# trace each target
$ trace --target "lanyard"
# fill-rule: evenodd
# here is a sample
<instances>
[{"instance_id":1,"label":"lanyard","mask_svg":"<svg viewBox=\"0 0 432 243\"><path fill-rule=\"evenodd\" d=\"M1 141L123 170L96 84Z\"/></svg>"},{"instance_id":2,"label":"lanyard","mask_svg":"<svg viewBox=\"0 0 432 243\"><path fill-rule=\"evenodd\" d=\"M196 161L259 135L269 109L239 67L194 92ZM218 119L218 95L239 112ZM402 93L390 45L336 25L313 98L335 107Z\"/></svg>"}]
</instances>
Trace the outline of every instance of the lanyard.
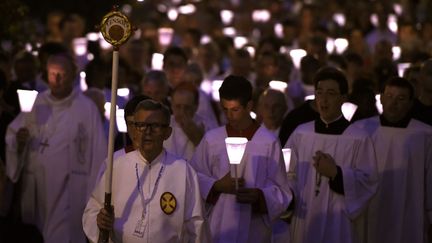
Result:
<instances>
[{"instance_id":1,"label":"lanyard","mask_svg":"<svg viewBox=\"0 0 432 243\"><path fill-rule=\"evenodd\" d=\"M143 205L142 218L144 218L146 214L146 207L148 203L152 200L157 190L158 185L163 172L165 166L163 162L161 165L161 167L159 171L157 179L156 179L154 187L152 193L151 193L149 198L145 199L143 189L140 180L138 169L138 163L136 163L135 167L136 171L137 185L137 189L140 196L141 201ZM150 166L151 169L151 163L149 166Z\"/></svg>"}]
</instances>

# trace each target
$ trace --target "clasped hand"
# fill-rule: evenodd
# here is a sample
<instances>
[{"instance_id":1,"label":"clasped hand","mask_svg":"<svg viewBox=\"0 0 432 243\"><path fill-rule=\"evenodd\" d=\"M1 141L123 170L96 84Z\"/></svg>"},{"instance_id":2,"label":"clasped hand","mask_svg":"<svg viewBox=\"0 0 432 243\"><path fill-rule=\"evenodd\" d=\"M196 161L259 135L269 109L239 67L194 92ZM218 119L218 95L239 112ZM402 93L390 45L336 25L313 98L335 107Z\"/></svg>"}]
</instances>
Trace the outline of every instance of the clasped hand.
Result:
<instances>
[{"instance_id":1,"label":"clasped hand","mask_svg":"<svg viewBox=\"0 0 432 243\"><path fill-rule=\"evenodd\" d=\"M252 204L258 202L262 193L260 189L256 188L246 188L244 187L245 181L244 183L244 178L238 178L238 186L239 186L238 190L236 190L235 185L235 178L231 177L230 173L227 173L226 175L219 180L215 182L214 187L215 190L220 193L235 194L236 196L237 202L242 203Z\"/></svg>"},{"instance_id":2,"label":"clasped hand","mask_svg":"<svg viewBox=\"0 0 432 243\"><path fill-rule=\"evenodd\" d=\"M332 179L337 175L337 168L336 164L334 160L330 154L324 153L321 151L316 151L315 155L313 157L314 163L313 165L315 168L320 174Z\"/></svg>"},{"instance_id":3,"label":"clasped hand","mask_svg":"<svg viewBox=\"0 0 432 243\"><path fill-rule=\"evenodd\" d=\"M23 151L24 148L26 143L27 143L30 138L30 133L28 129L24 127L22 128L21 128L17 131L16 136L17 150L19 154Z\"/></svg>"}]
</instances>

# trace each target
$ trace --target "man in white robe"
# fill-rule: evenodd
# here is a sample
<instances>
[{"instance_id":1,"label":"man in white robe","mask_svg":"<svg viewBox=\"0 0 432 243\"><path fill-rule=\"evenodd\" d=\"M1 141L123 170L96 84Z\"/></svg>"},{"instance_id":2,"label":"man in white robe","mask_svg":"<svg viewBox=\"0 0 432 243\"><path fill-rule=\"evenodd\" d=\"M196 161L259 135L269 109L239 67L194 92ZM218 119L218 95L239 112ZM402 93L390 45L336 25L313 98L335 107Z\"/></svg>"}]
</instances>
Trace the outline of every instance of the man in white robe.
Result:
<instances>
[{"instance_id":1,"label":"man in white robe","mask_svg":"<svg viewBox=\"0 0 432 243\"><path fill-rule=\"evenodd\" d=\"M342 116L341 107L346 97L348 87L346 79L343 73L336 69L327 67L317 72L315 77L316 101L320 117L314 121L300 125L292 134L286 144L285 148L291 148L291 161L288 175L290 183L295 190L295 209L291 224L291 242L298 243L326 242L339 243L346 243L355 242L360 238L356 233L354 222L359 220L376 188L376 163L372 143L366 133L349 125L348 121Z\"/></svg>"},{"instance_id":2,"label":"man in white robe","mask_svg":"<svg viewBox=\"0 0 432 243\"><path fill-rule=\"evenodd\" d=\"M190 160L194 152L196 147L202 139L204 132L210 130L209 124L205 124L204 119L196 114L199 98L199 94L195 86L190 83L181 83L173 90L171 102L171 109L173 113L171 120L172 132L170 137L164 141L164 148L168 151L178 156L187 160Z\"/></svg>"},{"instance_id":3,"label":"man in white robe","mask_svg":"<svg viewBox=\"0 0 432 243\"><path fill-rule=\"evenodd\" d=\"M427 242L426 229L430 229L432 220L432 127L411 117L410 109L413 103L414 91L410 83L402 78L389 79L380 98L384 109L382 115L359 121L355 124L368 132L371 136L375 147L377 160L380 185L369 206L367 220L367 243L373 243L389 242L396 243L406 242L419 243Z\"/></svg>"},{"instance_id":4,"label":"man in white robe","mask_svg":"<svg viewBox=\"0 0 432 243\"><path fill-rule=\"evenodd\" d=\"M59 54L49 58L47 67L50 90L39 94L30 113L20 113L16 119L9 125L6 138L7 144L7 175L11 181L21 185L21 215L23 222L36 225L42 233L45 242L86 242L81 222L81 215L95 182L99 168L105 157L107 146L98 110L92 101L86 97L78 90L73 88L74 67L72 58L64 54Z\"/></svg>"},{"instance_id":5,"label":"man in white robe","mask_svg":"<svg viewBox=\"0 0 432 243\"><path fill-rule=\"evenodd\" d=\"M215 103L213 103L212 99L208 93L201 88L201 84L203 83L203 73L199 65L195 63L190 63L192 64L188 64L183 77L183 82L188 82L193 84L198 90L199 94L199 98L198 107L196 113L199 116L204 119L205 124L209 127L213 128L218 126L218 119L216 115L217 108ZM211 93L211 88L210 86L208 92ZM210 83L212 81L206 80Z\"/></svg>"},{"instance_id":6,"label":"man in white robe","mask_svg":"<svg viewBox=\"0 0 432 243\"><path fill-rule=\"evenodd\" d=\"M257 111L257 119L262 121L263 125L277 137L279 137L279 134L283 120L288 110L287 99L284 93L278 90L268 88L261 93L258 100Z\"/></svg>"},{"instance_id":7,"label":"man in white robe","mask_svg":"<svg viewBox=\"0 0 432 243\"><path fill-rule=\"evenodd\" d=\"M282 162L281 149L278 139L265 128L252 119L249 114L252 108L252 87L249 81L239 76L229 76L224 81L220 89L221 103L228 120L228 125L208 131L199 145L190 163L198 173L202 198L206 200L208 209L210 228L214 242L271 242L272 234L272 225L287 208L292 199L292 195L287 185L284 163ZM233 170L230 165L225 144L225 137L246 137L248 141L241 163L238 165L239 189L235 190L235 182Z\"/></svg>"},{"instance_id":8,"label":"man in white robe","mask_svg":"<svg viewBox=\"0 0 432 243\"><path fill-rule=\"evenodd\" d=\"M169 125L169 112L167 108L151 100L146 100L139 103L135 115L135 126L140 135L139 149L135 150L117 158L114 162L113 168L112 195L113 215L103 208L105 173L93 192L84 212L83 219L84 230L88 238L93 242L97 242L100 229L110 231L110 238L111 242L201 242L211 242L207 223L204 218L202 201L200 197L198 179L196 173L186 161L178 158L163 149L163 140L168 138L171 132Z\"/></svg>"}]
</instances>

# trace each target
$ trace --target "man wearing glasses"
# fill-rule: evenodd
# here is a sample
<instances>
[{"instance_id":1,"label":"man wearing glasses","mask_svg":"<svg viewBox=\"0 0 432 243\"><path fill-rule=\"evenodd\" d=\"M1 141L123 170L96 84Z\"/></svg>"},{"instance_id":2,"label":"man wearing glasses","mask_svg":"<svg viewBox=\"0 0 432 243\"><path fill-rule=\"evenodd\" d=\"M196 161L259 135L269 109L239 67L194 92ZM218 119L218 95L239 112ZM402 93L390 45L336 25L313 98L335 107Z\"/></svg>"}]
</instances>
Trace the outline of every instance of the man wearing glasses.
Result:
<instances>
[{"instance_id":1,"label":"man wearing glasses","mask_svg":"<svg viewBox=\"0 0 432 243\"><path fill-rule=\"evenodd\" d=\"M204 219L202 203L200 198L197 175L193 169L185 161L170 154L163 148L163 141L167 139L171 133L169 110L163 104L150 100L145 100L139 103L135 111L134 122L137 133L140 137L137 150L126 154L116 159L113 166L112 198L113 208L113 214L103 208L105 173L95 189L87 205L83 218L84 232L93 243L97 241L99 230L107 230L111 232L110 237L113 242L210 242L208 227Z\"/></svg>"},{"instance_id":2,"label":"man wearing glasses","mask_svg":"<svg viewBox=\"0 0 432 243\"><path fill-rule=\"evenodd\" d=\"M295 190L296 206L291 224L291 242L300 243L324 242L343 243L355 242L359 237L354 230L356 220L358 220L366 207L376 188L376 163L371 140L366 133L349 125L348 121L342 116L341 107L346 98L348 87L347 81L344 74L336 68L326 67L319 70L314 77L316 102L320 117L310 122L300 125L293 133L287 142L285 147L292 150L290 167L288 175L290 184Z\"/></svg>"}]
</instances>

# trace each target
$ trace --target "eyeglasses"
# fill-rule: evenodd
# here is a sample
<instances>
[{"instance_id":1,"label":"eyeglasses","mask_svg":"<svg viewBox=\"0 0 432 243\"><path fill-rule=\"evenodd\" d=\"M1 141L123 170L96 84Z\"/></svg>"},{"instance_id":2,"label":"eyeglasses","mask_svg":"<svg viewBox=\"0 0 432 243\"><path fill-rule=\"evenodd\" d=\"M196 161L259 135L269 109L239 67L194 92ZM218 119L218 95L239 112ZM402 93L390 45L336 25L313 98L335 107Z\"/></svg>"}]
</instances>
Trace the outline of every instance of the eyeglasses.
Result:
<instances>
[{"instance_id":1,"label":"eyeglasses","mask_svg":"<svg viewBox=\"0 0 432 243\"><path fill-rule=\"evenodd\" d=\"M138 122L134 122L135 127L137 130L142 132L143 131L149 128L150 128L151 131L155 132L159 132L164 128L168 127L170 125L161 123L156 123Z\"/></svg>"}]
</instances>

